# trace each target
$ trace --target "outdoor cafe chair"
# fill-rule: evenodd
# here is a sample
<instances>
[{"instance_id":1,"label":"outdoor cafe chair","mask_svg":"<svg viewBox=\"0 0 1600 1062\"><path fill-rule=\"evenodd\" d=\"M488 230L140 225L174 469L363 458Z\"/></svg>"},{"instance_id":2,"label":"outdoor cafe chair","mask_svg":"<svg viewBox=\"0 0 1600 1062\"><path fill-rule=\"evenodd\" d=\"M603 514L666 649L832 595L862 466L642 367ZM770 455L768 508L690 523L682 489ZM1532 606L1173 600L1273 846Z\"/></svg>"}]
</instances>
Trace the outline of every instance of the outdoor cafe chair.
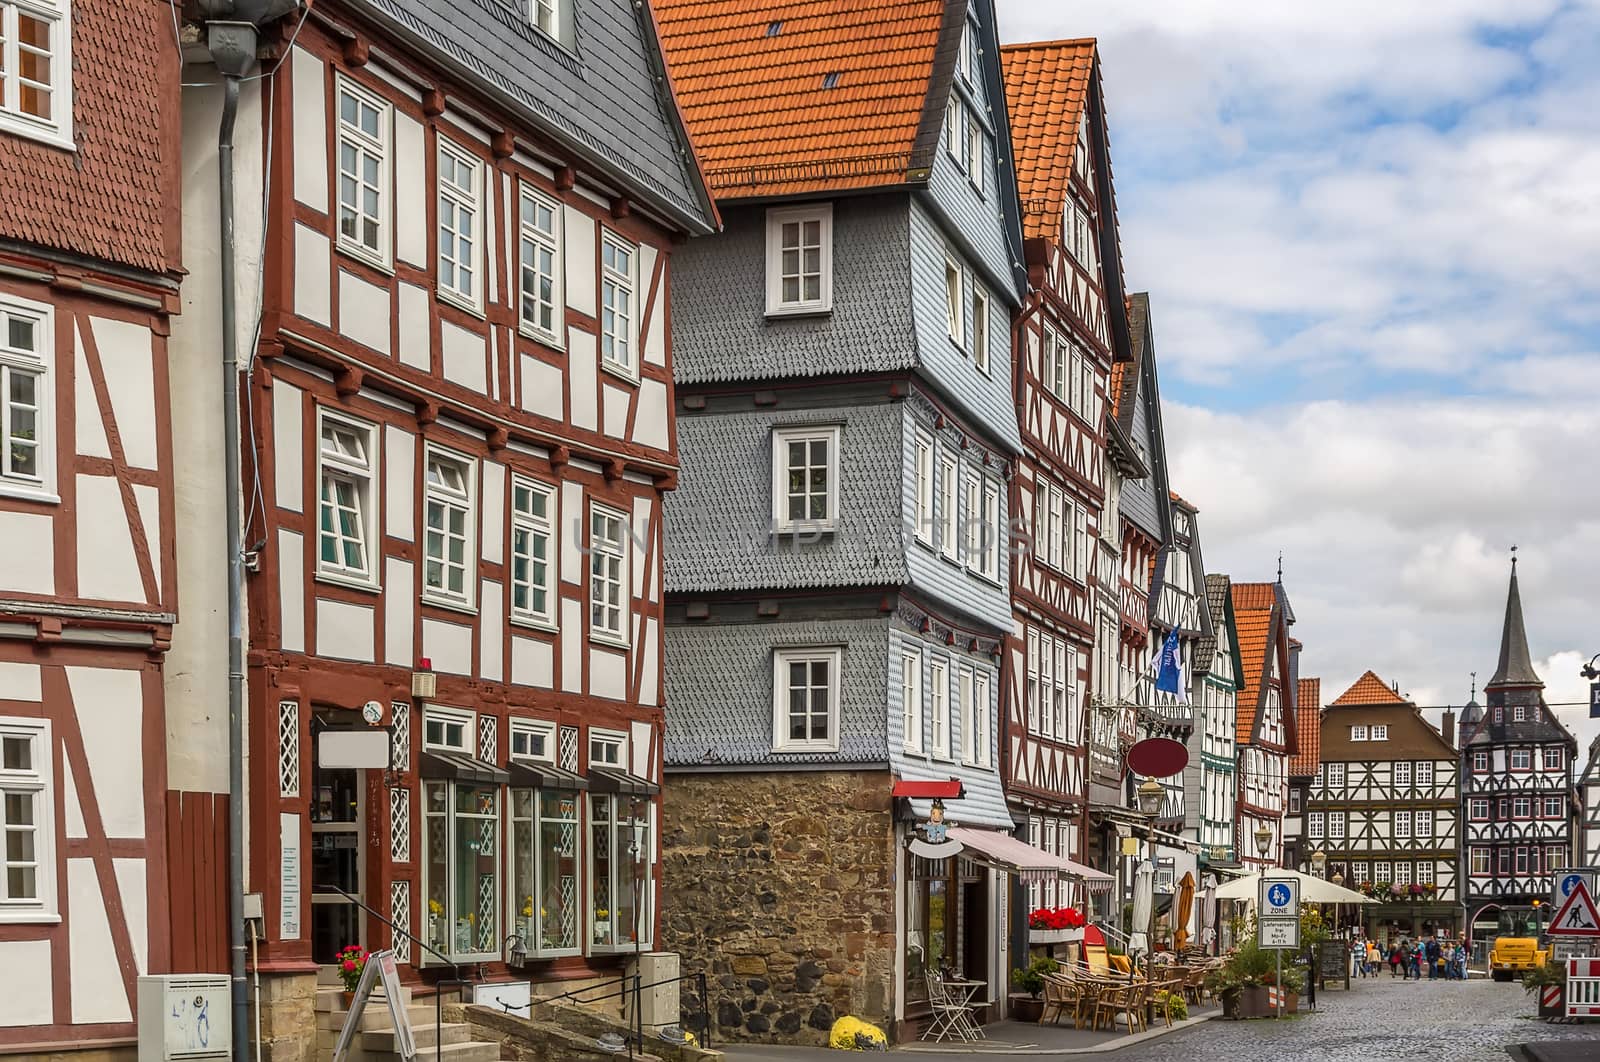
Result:
<instances>
[{"instance_id":1,"label":"outdoor cafe chair","mask_svg":"<svg viewBox=\"0 0 1600 1062\"><path fill-rule=\"evenodd\" d=\"M948 1039L966 1041L974 1038L968 1031L976 1028L972 1018L972 1008L959 1000L946 984L942 976L930 969L925 976L933 1019L920 1037L938 1042Z\"/></svg>"}]
</instances>

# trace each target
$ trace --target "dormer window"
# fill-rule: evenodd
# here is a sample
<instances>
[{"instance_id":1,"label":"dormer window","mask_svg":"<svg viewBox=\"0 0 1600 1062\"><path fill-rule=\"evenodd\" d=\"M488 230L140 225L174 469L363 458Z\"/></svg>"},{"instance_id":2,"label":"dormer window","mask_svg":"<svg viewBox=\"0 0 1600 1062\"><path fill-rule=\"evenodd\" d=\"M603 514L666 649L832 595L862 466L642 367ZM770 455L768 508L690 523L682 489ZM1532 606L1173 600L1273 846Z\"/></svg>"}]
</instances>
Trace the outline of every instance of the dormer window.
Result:
<instances>
[{"instance_id":1,"label":"dormer window","mask_svg":"<svg viewBox=\"0 0 1600 1062\"><path fill-rule=\"evenodd\" d=\"M70 0L29 0L25 3L0 0L0 132L15 133L71 149L72 145Z\"/></svg>"},{"instance_id":2,"label":"dormer window","mask_svg":"<svg viewBox=\"0 0 1600 1062\"><path fill-rule=\"evenodd\" d=\"M572 0L529 0L529 21L532 26L564 47L571 48L575 37L572 22Z\"/></svg>"},{"instance_id":3,"label":"dormer window","mask_svg":"<svg viewBox=\"0 0 1600 1062\"><path fill-rule=\"evenodd\" d=\"M771 316L830 312L831 308L832 238L832 204L823 203L804 206L773 209L767 212L767 314Z\"/></svg>"}]
</instances>

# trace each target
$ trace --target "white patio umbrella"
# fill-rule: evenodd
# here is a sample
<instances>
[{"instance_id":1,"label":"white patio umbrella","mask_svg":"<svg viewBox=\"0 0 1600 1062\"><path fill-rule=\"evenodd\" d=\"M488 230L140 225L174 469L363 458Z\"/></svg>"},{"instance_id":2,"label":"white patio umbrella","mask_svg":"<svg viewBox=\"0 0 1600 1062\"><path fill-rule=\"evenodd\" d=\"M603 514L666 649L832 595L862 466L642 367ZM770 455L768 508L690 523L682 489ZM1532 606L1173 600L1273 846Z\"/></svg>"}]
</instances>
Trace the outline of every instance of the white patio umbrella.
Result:
<instances>
[{"instance_id":1,"label":"white patio umbrella","mask_svg":"<svg viewBox=\"0 0 1600 1062\"><path fill-rule=\"evenodd\" d=\"M1148 860L1144 860L1137 867L1134 880L1132 920L1129 934L1130 950L1149 951L1148 932L1153 907L1154 885L1154 865Z\"/></svg>"},{"instance_id":2,"label":"white patio umbrella","mask_svg":"<svg viewBox=\"0 0 1600 1062\"><path fill-rule=\"evenodd\" d=\"M1370 904L1378 901L1316 876L1284 868L1273 868L1265 872L1258 871L1230 881L1216 888L1214 898L1218 900L1234 900L1255 901L1260 891L1262 876L1273 878L1294 878L1300 881L1300 901L1304 903L1349 904Z\"/></svg>"},{"instance_id":3,"label":"white patio umbrella","mask_svg":"<svg viewBox=\"0 0 1600 1062\"><path fill-rule=\"evenodd\" d=\"M1216 886L1212 877L1207 875L1205 879L1206 886L1200 896L1200 942L1209 952L1216 935Z\"/></svg>"}]
</instances>

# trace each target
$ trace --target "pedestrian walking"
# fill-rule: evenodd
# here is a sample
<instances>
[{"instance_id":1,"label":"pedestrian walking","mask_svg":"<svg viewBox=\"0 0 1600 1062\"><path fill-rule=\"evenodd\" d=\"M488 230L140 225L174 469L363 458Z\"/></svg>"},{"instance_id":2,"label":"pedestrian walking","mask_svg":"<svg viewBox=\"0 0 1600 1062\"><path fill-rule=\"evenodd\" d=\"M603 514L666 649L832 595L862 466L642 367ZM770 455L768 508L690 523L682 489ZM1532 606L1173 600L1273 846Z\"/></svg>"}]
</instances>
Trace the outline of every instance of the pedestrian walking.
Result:
<instances>
[{"instance_id":1,"label":"pedestrian walking","mask_svg":"<svg viewBox=\"0 0 1600 1062\"><path fill-rule=\"evenodd\" d=\"M1390 970L1391 980L1398 974L1401 962L1401 946L1397 943L1391 945L1388 958Z\"/></svg>"},{"instance_id":2,"label":"pedestrian walking","mask_svg":"<svg viewBox=\"0 0 1600 1062\"><path fill-rule=\"evenodd\" d=\"M1423 947L1423 960L1427 965L1427 974L1430 981L1438 979L1441 965L1441 954L1440 945L1436 935L1430 935Z\"/></svg>"}]
</instances>

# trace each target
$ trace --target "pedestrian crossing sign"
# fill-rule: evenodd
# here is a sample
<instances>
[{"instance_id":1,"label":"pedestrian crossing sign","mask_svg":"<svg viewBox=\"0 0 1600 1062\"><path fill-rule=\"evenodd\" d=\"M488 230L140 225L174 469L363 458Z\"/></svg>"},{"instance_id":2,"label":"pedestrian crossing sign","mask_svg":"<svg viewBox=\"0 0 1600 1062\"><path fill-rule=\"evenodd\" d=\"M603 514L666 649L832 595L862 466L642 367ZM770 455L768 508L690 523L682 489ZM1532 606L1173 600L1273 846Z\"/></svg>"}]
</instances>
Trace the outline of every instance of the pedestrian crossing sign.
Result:
<instances>
[{"instance_id":1,"label":"pedestrian crossing sign","mask_svg":"<svg viewBox=\"0 0 1600 1062\"><path fill-rule=\"evenodd\" d=\"M1580 881L1575 884L1548 927L1548 933L1552 936L1577 936L1600 937L1600 915L1585 883Z\"/></svg>"}]
</instances>

